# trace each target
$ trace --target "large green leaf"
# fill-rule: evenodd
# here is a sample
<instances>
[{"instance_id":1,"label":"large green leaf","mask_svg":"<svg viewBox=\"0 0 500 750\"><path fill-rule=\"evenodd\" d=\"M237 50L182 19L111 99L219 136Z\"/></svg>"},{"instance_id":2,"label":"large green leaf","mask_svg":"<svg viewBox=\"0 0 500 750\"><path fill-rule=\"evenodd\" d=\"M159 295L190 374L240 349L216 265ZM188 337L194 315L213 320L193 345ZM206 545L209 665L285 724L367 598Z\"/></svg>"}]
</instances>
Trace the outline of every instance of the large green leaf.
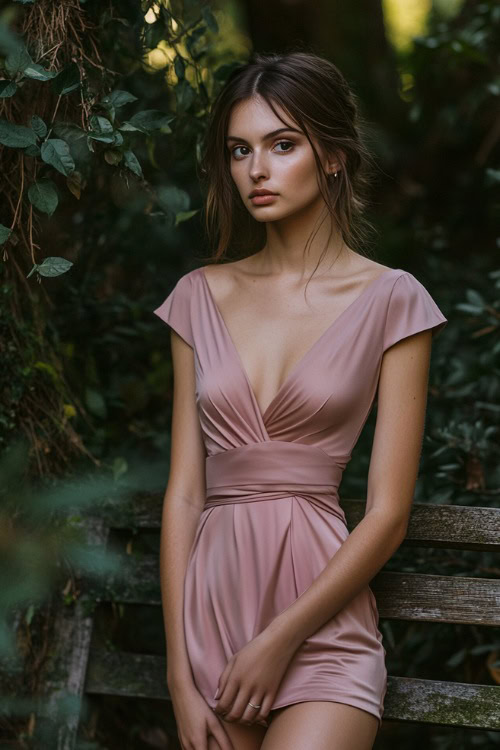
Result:
<instances>
[{"instance_id":1,"label":"large green leaf","mask_svg":"<svg viewBox=\"0 0 500 750\"><path fill-rule=\"evenodd\" d=\"M31 185L28 191L28 197L30 201L38 210L48 214L50 216L52 215L58 204L58 196L55 184L50 180L38 181Z\"/></svg>"},{"instance_id":2,"label":"large green leaf","mask_svg":"<svg viewBox=\"0 0 500 750\"><path fill-rule=\"evenodd\" d=\"M71 174L75 168L75 164L70 152L68 144L64 141L60 139L49 139L41 145L41 157L43 161L52 166L65 176Z\"/></svg>"},{"instance_id":3,"label":"large green leaf","mask_svg":"<svg viewBox=\"0 0 500 750\"><path fill-rule=\"evenodd\" d=\"M99 134L108 133L112 133L113 127L109 120L103 116L93 115L90 119L90 126L92 131Z\"/></svg>"},{"instance_id":4,"label":"large green leaf","mask_svg":"<svg viewBox=\"0 0 500 750\"><path fill-rule=\"evenodd\" d=\"M88 138L95 141L102 142L100 143L114 144L114 134L103 134L101 135L90 132L88 134Z\"/></svg>"},{"instance_id":5,"label":"large green leaf","mask_svg":"<svg viewBox=\"0 0 500 750\"><path fill-rule=\"evenodd\" d=\"M44 138L47 134L48 130L46 125L42 118L35 114L31 119L31 126L34 131L39 138Z\"/></svg>"},{"instance_id":6,"label":"large green leaf","mask_svg":"<svg viewBox=\"0 0 500 750\"><path fill-rule=\"evenodd\" d=\"M143 177L143 174L141 166L138 160L135 155L131 150L124 151L124 161L126 166L135 174L139 177Z\"/></svg>"},{"instance_id":7,"label":"large green leaf","mask_svg":"<svg viewBox=\"0 0 500 750\"><path fill-rule=\"evenodd\" d=\"M102 98L100 103L106 107L111 107L118 108L130 102L137 101L137 97L127 91L123 90L115 90L108 95Z\"/></svg>"},{"instance_id":8,"label":"large green leaf","mask_svg":"<svg viewBox=\"0 0 500 750\"><path fill-rule=\"evenodd\" d=\"M13 76L23 71L28 65L33 64L32 58L26 48L23 44L20 44L12 50L7 56L5 60L5 68L8 73Z\"/></svg>"},{"instance_id":9,"label":"large green leaf","mask_svg":"<svg viewBox=\"0 0 500 750\"><path fill-rule=\"evenodd\" d=\"M0 83L0 98L5 98L13 96L17 90L17 85L14 81L6 80L2 80Z\"/></svg>"},{"instance_id":10,"label":"large green leaf","mask_svg":"<svg viewBox=\"0 0 500 750\"><path fill-rule=\"evenodd\" d=\"M134 101L137 101L137 97L127 91L117 89L101 99L100 103L107 111L110 119L114 123L116 113L116 109Z\"/></svg>"},{"instance_id":11,"label":"large green leaf","mask_svg":"<svg viewBox=\"0 0 500 750\"><path fill-rule=\"evenodd\" d=\"M1 224L0 225L0 245L4 243L8 238L10 235L12 230L8 228Z\"/></svg>"},{"instance_id":12,"label":"large green leaf","mask_svg":"<svg viewBox=\"0 0 500 750\"><path fill-rule=\"evenodd\" d=\"M90 123L91 129L88 133L88 137L100 142L107 143L114 143L113 126L111 122L106 117L94 115L90 119Z\"/></svg>"},{"instance_id":13,"label":"large green leaf","mask_svg":"<svg viewBox=\"0 0 500 750\"><path fill-rule=\"evenodd\" d=\"M168 125L174 118L174 116L157 110L144 110L135 114L118 129L123 130L138 130L145 133L162 128L168 133L172 132Z\"/></svg>"},{"instance_id":14,"label":"large green leaf","mask_svg":"<svg viewBox=\"0 0 500 750\"><path fill-rule=\"evenodd\" d=\"M36 271L41 275L47 277L53 277L58 276L68 271L73 264L73 262L61 257L49 256L40 264L35 264L27 277L28 278Z\"/></svg>"},{"instance_id":15,"label":"large green leaf","mask_svg":"<svg viewBox=\"0 0 500 750\"><path fill-rule=\"evenodd\" d=\"M48 71L41 66L35 63L30 63L24 70L23 72L26 77L31 78L37 80L44 81L55 78L58 74L57 71Z\"/></svg>"},{"instance_id":16,"label":"large green leaf","mask_svg":"<svg viewBox=\"0 0 500 750\"><path fill-rule=\"evenodd\" d=\"M24 148L28 146L36 144L37 140L36 133L30 128L12 123L4 119L0 119L0 142L4 145L16 148Z\"/></svg>"},{"instance_id":17,"label":"large green leaf","mask_svg":"<svg viewBox=\"0 0 500 750\"><path fill-rule=\"evenodd\" d=\"M69 93L80 86L80 74L78 66L74 63L70 63L67 67L60 71L56 77L52 79L52 88L55 93L60 95L64 95Z\"/></svg>"},{"instance_id":18,"label":"large green leaf","mask_svg":"<svg viewBox=\"0 0 500 750\"><path fill-rule=\"evenodd\" d=\"M116 146L120 146L124 143L124 139L121 133L117 130L113 132L113 145Z\"/></svg>"}]
</instances>

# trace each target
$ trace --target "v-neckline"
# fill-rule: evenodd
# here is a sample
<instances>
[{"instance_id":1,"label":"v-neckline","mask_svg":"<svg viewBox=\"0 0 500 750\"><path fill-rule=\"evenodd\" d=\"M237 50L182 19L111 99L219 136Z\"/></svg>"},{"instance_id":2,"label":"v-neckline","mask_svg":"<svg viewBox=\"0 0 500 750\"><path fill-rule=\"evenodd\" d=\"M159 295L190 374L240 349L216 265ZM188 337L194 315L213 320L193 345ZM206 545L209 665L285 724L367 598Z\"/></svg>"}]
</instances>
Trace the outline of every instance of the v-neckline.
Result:
<instances>
[{"instance_id":1,"label":"v-neckline","mask_svg":"<svg viewBox=\"0 0 500 750\"><path fill-rule=\"evenodd\" d=\"M331 322L304 354L292 367L279 389L263 412L260 407L254 390L235 344L220 310L215 300L203 268L199 266L198 270L201 275L212 306L220 322L226 337L230 344L241 372L245 380L252 399L263 424L265 424L267 416L299 370L314 352L327 335L354 305L364 297L366 293L374 287L381 278L399 269L388 268L381 273L363 289L359 295Z\"/></svg>"}]
</instances>

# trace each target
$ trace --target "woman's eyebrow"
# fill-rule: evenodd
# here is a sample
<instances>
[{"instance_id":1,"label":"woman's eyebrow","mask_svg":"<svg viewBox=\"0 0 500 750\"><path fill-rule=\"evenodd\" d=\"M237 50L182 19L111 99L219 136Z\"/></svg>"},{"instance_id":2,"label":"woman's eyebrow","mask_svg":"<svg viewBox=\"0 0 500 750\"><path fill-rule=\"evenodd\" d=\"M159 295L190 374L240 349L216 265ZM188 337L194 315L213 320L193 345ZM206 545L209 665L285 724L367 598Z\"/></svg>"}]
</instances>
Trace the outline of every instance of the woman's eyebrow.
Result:
<instances>
[{"instance_id":1,"label":"woman's eyebrow","mask_svg":"<svg viewBox=\"0 0 500 750\"><path fill-rule=\"evenodd\" d=\"M281 128L271 132L267 134L263 137L263 140L267 140L281 133L286 132L294 132L302 135L302 131L291 127L290 128L286 128ZM230 140L248 143L245 138L234 136L226 136L225 140L230 142Z\"/></svg>"}]
</instances>

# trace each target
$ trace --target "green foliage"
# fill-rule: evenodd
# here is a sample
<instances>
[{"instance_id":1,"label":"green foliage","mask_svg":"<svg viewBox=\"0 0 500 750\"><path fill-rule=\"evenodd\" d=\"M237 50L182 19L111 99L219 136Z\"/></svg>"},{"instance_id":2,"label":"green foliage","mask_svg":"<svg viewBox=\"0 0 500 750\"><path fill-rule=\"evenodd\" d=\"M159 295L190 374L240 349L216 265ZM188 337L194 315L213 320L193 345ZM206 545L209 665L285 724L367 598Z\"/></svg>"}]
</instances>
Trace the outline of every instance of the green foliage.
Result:
<instances>
[{"instance_id":1,"label":"green foliage","mask_svg":"<svg viewBox=\"0 0 500 750\"><path fill-rule=\"evenodd\" d=\"M54 586L73 574L72 567L77 566L81 573L103 575L110 572L117 572L116 559L103 549L89 547L81 533L81 514L115 490L112 479L95 479L30 486L26 473L29 457L26 443L19 441L12 444L0 459L0 559L0 660L13 655L16 649L8 623L15 611L24 610L24 618L29 625L36 608L40 607L52 593Z\"/></svg>"},{"instance_id":2,"label":"green foliage","mask_svg":"<svg viewBox=\"0 0 500 750\"><path fill-rule=\"evenodd\" d=\"M41 264L36 264L27 276L29 277L35 271L42 276L48 277L57 276L67 271L73 264L72 262L60 257L46 257Z\"/></svg>"},{"instance_id":3,"label":"green foliage","mask_svg":"<svg viewBox=\"0 0 500 750\"><path fill-rule=\"evenodd\" d=\"M11 233L10 229L0 224L0 244L3 244L9 237Z\"/></svg>"},{"instance_id":4,"label":"green foliage","mask_svg":"<svg viewBox=\"0 0 500 750\"><path fill-rule=\"evenodd\" d=\"M52 180L46 180L44 181L36 182L31 185L28 191L28 196L31 203L40 211L46 213L50 216L52 215L58 203L58 196L55 184Z\"/></svg>"},{"instance_id":5,"label":"green foliage","mask_svg":"<svg viewBox=\"0 0 500 750\"><path fill-rule=\"evenodd\" d=\"M114 473L97 473L56 481L49 478L33 482L29 480L29 447L25 441L16 441L0 456L0 684L2 695L0 718L11 721L37 712L46 697L41 698L33 688L38 674L43 673L44 661L58 645L50 642L51 631L44 619L56 608L67 608L71 613L78 602L82 602L85 613L94 612L99 601L99 585L96 594L92 593L92 584L106 579L122 586L126 583L123 558L112 544L89 543L88 524L105 517L107 512L132 510L133 497L156 482L157 467L148 462L142 466L137 462L125 472L118 467ZM58 698L57 721L74 716L82 697L62 691ZM25 682L24 672L29 672L29 691Z\"/></svg>"},{"instance_id":6,"label":"green foliage","mask_svg":"<svg viewBox=\"0 0 500 750\"><path fill-rule=\"evenodd\" d=\"M0 143L1 143L12 148L25 148L31 145L35 145L37 141L37 134L30 128L14 124L2 119L0 122Z\"/></svg>"},{"instance_id":7,"label":"green foliage","mask_svg":"<svg viewBox=\"0 0 500 750\"><path fill-rule=\"evenodd\" d=\"M10 149L22 149L26 155L49 168L42 168L43 178L28 187L27 198L35 210L52 217L59 207L64 208L63 186L56 181L56 172L67 178L75 175L76 180L66 184L68 188L79 197L93 170L98 170L99 159L118 170L127 170L144 182L144 170L137 152L142 140L150 146L152 137L172 135L171 124L195 108L202 113L209 100L206 88L200 77L198 66L208 47L201 43L208 28L214 34L219 26L207 5L202 7L198 18L190 21L185 31L173 33L173 24L183 24L166 6L161 5L160 17L155 24L145 26L144 45L152 47L165 40L177 50L173 67L178 79L173 91L175 98L175 114L144 106L130 113L129 106L140 100L135 94L118 87L101 96L81 76L81 71L75 61L58 70L51 70L33 60L30 49L21 38L16 36L0 21L0 47L6 79L2 84L0 95L5 98L22 97L27 79L44 87L50 84L50 91L59 98L49 126L40 114L32 115L30 125L1 118L0 123L0 143ZM76 103L81 100L87 114L83 127L79 119L72 122L58 119L56 115L60 97L72 96ZM184 200L182 208L172 219L176 226L196 213ZM185 75L189 67L196 69L197 90ZM168 216L173 212L159 197L158 208ZM43 264L34 263L29 275L42 272ZM185 57L176 46L182 40L190 57ZM0 239L4 243L13 238L13 233L2 233ZM59 273L63 273L73 265L59 263Z\"/></svg>"}]
</instances>

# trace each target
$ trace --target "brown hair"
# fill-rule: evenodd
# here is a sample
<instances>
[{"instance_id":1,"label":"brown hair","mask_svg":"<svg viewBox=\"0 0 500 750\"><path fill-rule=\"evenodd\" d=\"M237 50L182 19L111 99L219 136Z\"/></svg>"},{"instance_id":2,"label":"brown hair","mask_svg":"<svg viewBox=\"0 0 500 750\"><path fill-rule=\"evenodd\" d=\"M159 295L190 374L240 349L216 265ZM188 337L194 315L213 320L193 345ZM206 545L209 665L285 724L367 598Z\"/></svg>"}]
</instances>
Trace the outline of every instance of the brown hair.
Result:
<instances>
[{"instance_id":1,"label":"brown hair","mask_svg":"<svg viewBox=\"0 0 500 750\"><path fill-rule=\"evenodd\" d=\"M277 104L302 128L312 146L320 177L320 190L331 216L336 220L344 243L358 251L374 228L363 215L367 202L366 195L371 179L371 156L362 139L362 125L356 97L339 69L331 62L313 53L305 51L294 51L284 54L253 54L248 62L234 69L213 102L205 135L200 163L200 177L206 191L205 208L205 227L215 251L209 260L215 263L226 256L230 247L232 255L245 257L259 251L266 242L266 225L255 220L244 205L230 173L230 154L224 146L232 107L237 103L259 94L283 123L273 104ZM337 178L324 172L319 156L311 140L311 134L330 156L335 154L341 165Z\"/></svg>"}]
</instances>

